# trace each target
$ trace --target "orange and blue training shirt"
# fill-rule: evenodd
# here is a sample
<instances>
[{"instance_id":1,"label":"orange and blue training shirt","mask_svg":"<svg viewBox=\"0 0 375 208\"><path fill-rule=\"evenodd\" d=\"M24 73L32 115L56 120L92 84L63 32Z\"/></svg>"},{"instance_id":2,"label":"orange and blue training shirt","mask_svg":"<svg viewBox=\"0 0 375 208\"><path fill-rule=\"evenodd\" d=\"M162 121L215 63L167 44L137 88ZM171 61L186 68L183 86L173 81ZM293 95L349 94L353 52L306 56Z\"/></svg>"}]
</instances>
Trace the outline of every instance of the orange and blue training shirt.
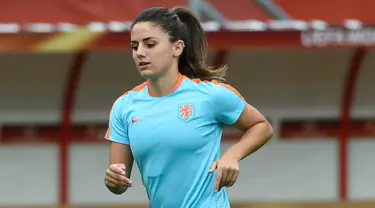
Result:
<instances>
[{"instance_id":1,"label":"orange and blue training shirt","mask_svg":"<svg viewBox=\"0 0 375 208\"><path fill-rule=\"evenodd\" d=\"M180 74L173 93L163 97L152 97L149 92L147 81L117 99L112 108L109 121L109 127L105 138L113 142L129 145L141 174L142 181L147 193L151 208L230 208L229 202L225 188L218 192L214 192L216 173L209 173L209 169L212 163L220 157L220 145L223 129L223 125L236 123L245 106L245 101L237 91L228 85L219 83L214 81L210 82L201 81L197 79L192 80Z\"/></svg>"}]
</instances>

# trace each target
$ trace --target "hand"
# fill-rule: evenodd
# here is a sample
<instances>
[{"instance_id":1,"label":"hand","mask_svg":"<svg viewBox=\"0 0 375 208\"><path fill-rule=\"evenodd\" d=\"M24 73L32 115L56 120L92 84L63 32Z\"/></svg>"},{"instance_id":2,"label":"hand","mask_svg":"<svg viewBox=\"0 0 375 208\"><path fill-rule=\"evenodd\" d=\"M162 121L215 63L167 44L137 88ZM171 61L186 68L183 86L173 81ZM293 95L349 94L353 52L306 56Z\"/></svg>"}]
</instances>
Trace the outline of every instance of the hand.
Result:
<instances>
[{"instance_id":1,"label":"hand","mask_svg":"<svg viewBox=\"0 0 375 208\"><path fill-rule=\"evenodd\" d=\"M213 173L216 168L217 170L217 174L215 184L215 192L219 192L221 188L225 186L227 187L231 187L236 181L238 177L239 173L239 161L235 158L230 156L226 156L224 155L223 157L213 163L210 168L209 173Z\"/></svg>"},{"instance_id":2,"label":"hand","mask_svg":"<svg viewBox=\"0 0 375 208\"><path fill-rule=\"evenodd\" d=\"M127 188L132 186L132 182L126 175L126 169L125 164L121 163L117 163L119 164L113 164L108 168L106 172L105 183L107 187L116 189L121 188Z\"/></svg>"}]
</instances>

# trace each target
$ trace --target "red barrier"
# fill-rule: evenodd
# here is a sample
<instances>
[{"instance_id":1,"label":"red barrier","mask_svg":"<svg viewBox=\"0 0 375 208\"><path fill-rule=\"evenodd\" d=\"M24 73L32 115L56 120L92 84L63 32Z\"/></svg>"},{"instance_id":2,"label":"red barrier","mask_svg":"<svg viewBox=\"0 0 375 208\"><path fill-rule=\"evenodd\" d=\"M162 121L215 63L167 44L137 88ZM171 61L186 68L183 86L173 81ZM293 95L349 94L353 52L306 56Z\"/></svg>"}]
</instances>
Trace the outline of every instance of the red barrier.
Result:
<instances>
[{"instance_id":1,"label":"red barrier","mask_svg":"<svg viewBox=\"0 0 375 208\"><path fill-rule=\"evenodd\" d=\"M68 155L69 141L71 135L72 127L71 120L72 122L72 114L74 106L77 88L78 84L80 80L84 64L87 56L87 52L81 52L77 54L75 59L71 67L66 85L63 103L62 110L62 127L60 133L60 158L59 156L60 162L60 204L65 205L69 203L68 195L69 173Z\"/></svg>"},{"instance_id":2,"label":"red barrier","mask_svg":"<svg viewBox=\"0 0 375 208\"><path fill-rule=\"evenodd\" d=\"M348 149L348 142L350 134L351 126L351 117L350 115L354 98L355 93L355 89L357 81L363 61L367 51L361 48L356 50L352 58L349 66L344 88L341 107L341 122L339 142L339 158L340 162L339 177L339 186L340 199L347 200L348 196Z\"/></svg>"}]
</instances>

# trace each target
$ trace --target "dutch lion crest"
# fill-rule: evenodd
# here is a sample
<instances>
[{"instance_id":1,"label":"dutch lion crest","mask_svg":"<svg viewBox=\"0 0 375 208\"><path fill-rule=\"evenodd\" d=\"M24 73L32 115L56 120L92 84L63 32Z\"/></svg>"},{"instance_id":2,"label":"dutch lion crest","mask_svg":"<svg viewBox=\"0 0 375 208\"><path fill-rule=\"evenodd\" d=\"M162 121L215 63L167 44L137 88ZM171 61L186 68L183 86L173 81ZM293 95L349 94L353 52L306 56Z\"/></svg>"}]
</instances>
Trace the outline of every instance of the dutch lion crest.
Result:
<instances>
[{"instance_id":1,"label":"dutch lion crest","mask_svg":"<svg viewBox=\"0 0 375 208\"><path fill-rule=\"evenodd\" d=\"M187 122L188 122L194 118L194 105L190 104L180 104L179 107L179 118Z\"/></svg>"}]
</instances>

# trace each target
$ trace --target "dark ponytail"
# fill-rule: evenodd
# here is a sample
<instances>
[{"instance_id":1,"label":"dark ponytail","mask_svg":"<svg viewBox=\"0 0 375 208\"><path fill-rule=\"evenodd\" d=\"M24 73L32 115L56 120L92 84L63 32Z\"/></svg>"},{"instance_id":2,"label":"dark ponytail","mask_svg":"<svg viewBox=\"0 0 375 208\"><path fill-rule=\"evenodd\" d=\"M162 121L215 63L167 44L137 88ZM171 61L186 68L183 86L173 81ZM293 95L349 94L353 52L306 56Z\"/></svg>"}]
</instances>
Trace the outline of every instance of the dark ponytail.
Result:
<instances>
[{"instance_id":1,"label":"dark ponytail","mask_svg":"<svg viewBox=\"0 0 375 208\"><path fill-rule=\"evenodd\" d=\"M169 34L171 42L174 42L178 40L183 40L185 43L185 47L183 52L180 57L178 66L180 73L190 78L197 78L209 81L216 80L221 82L225 82L225 76L227 68L225 65L217 68L207 65L206 62L208 46L205 34L199 20L189 9L182 7L175 7L169 11L165 8L152 8L144 10L134 21L132 27L138 22L143 22L150 21L160 26L165 32Z\"/></svg>"},{"instance_id":2,"label":"dark ponytail","mask_svg":"<svg viewBox=\"0 0 375 208\"><path fill-rule=\"evenodd\" d=\"M200 22L196 16L192 12L186 8L180 7L176 7L171 10L171 12L176 14L182 22L187 29L186 40L186 46L180 58L179 63L179 69L181 73L189 77L199 78L203 80L212 80L225 81L224 77L226 72L226 66L218 68L211 67L206 64L208 46L205 34Z\"/></svg>"}]
</instances>

